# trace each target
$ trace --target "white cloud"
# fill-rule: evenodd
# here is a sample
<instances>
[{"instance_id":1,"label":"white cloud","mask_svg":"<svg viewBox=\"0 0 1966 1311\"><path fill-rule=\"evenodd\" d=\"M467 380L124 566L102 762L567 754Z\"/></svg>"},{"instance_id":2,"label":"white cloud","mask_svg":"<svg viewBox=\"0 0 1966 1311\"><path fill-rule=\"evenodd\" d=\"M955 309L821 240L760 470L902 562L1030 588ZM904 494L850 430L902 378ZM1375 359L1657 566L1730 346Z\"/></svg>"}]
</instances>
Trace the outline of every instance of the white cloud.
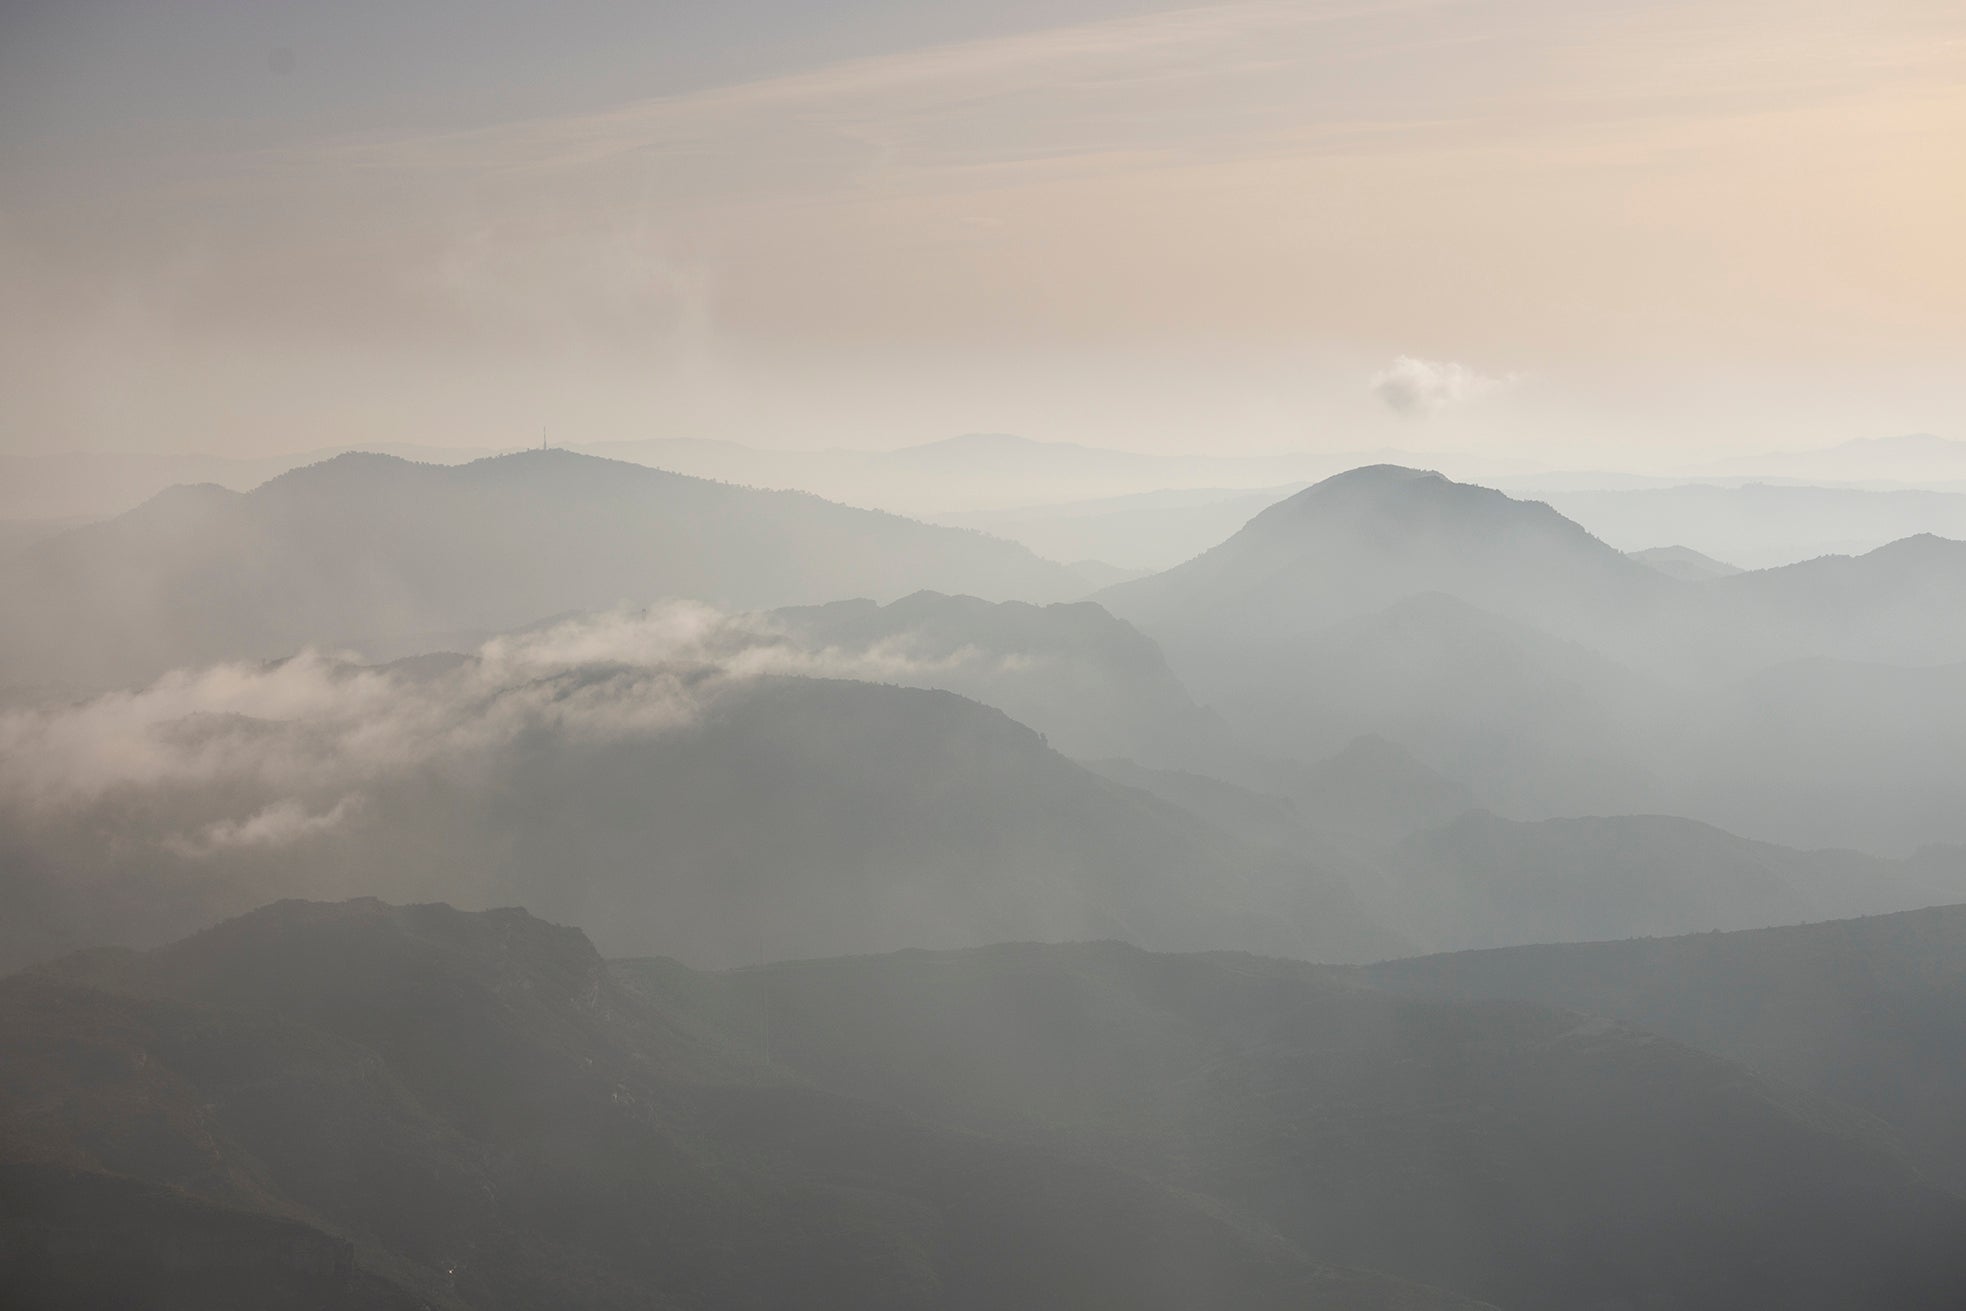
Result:
<instances>
[{"instance_id":1,"label":"white cloud","mask_svg":"<svg viewBox=\"0 0 1966 1311\"><path fill-rule=\"evenodd\" d=\"M1460 363L1428 360L1401 355L1371 379L1371 388L1388 407L1401 415L1424 416L1508 389L1517 383L1517 375L1497 376L1487 375Z\"/></svg>"},{"instance_id":2,"label":"white cloud","mask_svg":"<svg viewBox=\"0 0 1966 1311\"><path fill-rule=\"evenodd\" d=\"M357 798L350 796L343 798L327 811L313 813L299 801L286 799L269 804L242 820L221 820L208 825L192 838L172 836L164 844L180 855L196 857L227 849L280 847L337 828L357 805Z\"/></svg>"},{"instance_id":3,"label":"white cloud","mask_svg":"<svg viewBox=\"0 0 1966 1311\"><path fill-rule=\"evenodd\" d=\"M621 608L491 640L473 657L434 672L365 668L312 652L268 665L237 664L174 672L139 690L109 694L84 703L0 713L0 822L59 823L113 810L156 817L147 839L183 857L282 846L358 822L365 807L407 771L467 769L523 737L545 733L591 744L664 734L691 724L726 690L769 677L837 678L933 687L1019 669L1029 658L919 642L907 633L845 648L804 641L765 614L731 614L701 603L680 602L649 608Z\"/></svg>"}]
</instances>

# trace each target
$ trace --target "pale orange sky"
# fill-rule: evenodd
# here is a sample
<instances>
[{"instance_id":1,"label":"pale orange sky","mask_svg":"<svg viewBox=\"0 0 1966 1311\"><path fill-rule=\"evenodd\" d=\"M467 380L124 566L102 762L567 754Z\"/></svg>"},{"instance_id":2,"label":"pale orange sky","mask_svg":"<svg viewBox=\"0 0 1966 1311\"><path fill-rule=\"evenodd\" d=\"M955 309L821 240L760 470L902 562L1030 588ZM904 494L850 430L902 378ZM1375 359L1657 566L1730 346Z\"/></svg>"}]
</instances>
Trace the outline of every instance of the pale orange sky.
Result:
<instances>
[{"instance_id":1,"label":"pale orange sky","mask_svg":"<svg viewBox=\"0 0 1966 1311\"><path fill-rule=\"evenodd\" d=\"M421 112L382 122L270 121L255 139L211 123L252 118L274 86L307 70L310 47L270 47L274 75L133 150L61 149L64 115L45 104L12 133L0 223L0 343L10 360L0 435L9 450L87 448L259 452L368 441L493 446L523 441L545 422L568 441L701 435L788 446L891 446L983 429L1152 450L1406 447L1481 450L1630 466L1919 430L1966 437L1966 5L1943 3L1360 2L1112 12L1053 28L1021 9L977 35L800 64L801 42L777 43L768 72L662 94L455 121ZM1372 384L1403 356L1472 380L1397 411Z\"/></svg>"}]
</instances>

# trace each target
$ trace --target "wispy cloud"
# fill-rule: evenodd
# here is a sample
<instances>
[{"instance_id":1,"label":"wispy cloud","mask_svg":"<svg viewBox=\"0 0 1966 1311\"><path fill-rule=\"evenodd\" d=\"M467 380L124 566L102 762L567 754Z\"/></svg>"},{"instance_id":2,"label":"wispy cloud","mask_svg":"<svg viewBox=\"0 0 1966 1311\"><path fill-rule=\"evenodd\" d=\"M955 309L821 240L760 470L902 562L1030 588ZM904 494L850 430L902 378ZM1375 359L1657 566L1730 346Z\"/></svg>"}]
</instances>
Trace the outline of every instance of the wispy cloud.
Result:
<instances>
[{"instance_id":1,"label":"wispy cloud","mask_svg":"<svg viewBox=\"0 0 1966 1311\"><path fill-rule=\"evenodd\" d=\"M1029 658L918 642L907 632L849 647L805 642L767 614L728 613L697 602L600 612L498 639L443 668L363 668L315 652L267 665L225 665L173 673L140 690L107 695L80 704L17 710L0 716L0 814L23 824L61 822L109 805L126 816L157 815L148 839L181 856L280 846L325 836L351 821L407 771L466 769L522 740L546 737L587 744L624 741L686 729L730 690L771 677L820 677L930 686L1022 668Z\"/></svg>"},{"instance_id":2,"label":"wispy cloud","mask_svg":"<svg viewBox=\"0 0 1966 1311\"><path fill-rule=\"evenodd\" d=\"M1506 390L1516 384L1516 375L1496 376L1484 374L1464 364L1401 356L1371 378L1371 389L1387 407L1404 416L1425 416Z\"/></svg>"},{"instance_id":3,"label":"wispy cloud","mask_svg":"<svg viewBox=\"0 0 1966 1311\"><path fill-rule=\"evenodd\" d=\"M169 835L164 842L165 847L180 855L195 858L230 849L277 848L335 829L342 823L358 802L353 796L342 798L327 810L315 814L300 802L290 799L273 802L241 820L220 820L208 825L193 836Z\"/></svg>"}]
</instances>

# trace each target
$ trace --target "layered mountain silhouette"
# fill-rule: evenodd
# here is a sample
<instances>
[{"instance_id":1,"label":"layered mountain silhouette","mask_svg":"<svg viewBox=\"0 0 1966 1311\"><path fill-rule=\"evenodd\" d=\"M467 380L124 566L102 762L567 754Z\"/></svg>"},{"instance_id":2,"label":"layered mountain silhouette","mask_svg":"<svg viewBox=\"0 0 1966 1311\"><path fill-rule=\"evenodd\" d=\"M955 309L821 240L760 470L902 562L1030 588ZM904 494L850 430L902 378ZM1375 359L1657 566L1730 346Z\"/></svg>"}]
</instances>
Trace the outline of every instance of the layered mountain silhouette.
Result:
<instances>
[{"instance_id":1,"label":"layered mountain silhouette","mask_svg":"<svg viewBox=\"0 0 1966 1311\"><path fill-rule=\"evenodd\" d=\"M330 897L383 892L480 906L519 903L557 919L589 926L610 953L665 953L712 965L923 946L965 946L1009 939L1123 938L1152 946L1246 948L1335 960L1371 960L1411 949L1359 909L1348 880L1314 853L1277 851L1244 841L1184 810L1098 777L1046 747L1039 734L996 711L945 692L819 679L760 679L700 688L693 709L663 709L664 684L645 672L603 667L562 672L464 704L464 754L409 758L344 803L337 784L303 809L329 817L275 841L256 841L242 819L277 803L239 795L239 784L172 787L131 806L120 795L48 818L28 809L12 814L3 846L14 915L1 940L10 958L99 942L154 942L272 895ZM309 750L308 725L203 717L166 728L197 754L237 748L287 760ZM544 707L592 706L589 719L547 718L506 736L479 738L474 727L518 699Z\"/></svg>"},{"instance_id":2,"label":"layered mountain silhouette","mask_svg":"<svg viewBox=\"0 0 1966 1311\"><path fill-rule=\"evenodd\" d=\"M1896 541L1859 556L1830 556L1781 568L1750 572L1719 580L1698 593L1693 625L1713 646L1706 654L1717 663L1743 669L1804 657L1919 665L1966 661L1966 543L1925 534Z\"/></svg>"},{"instance_id":3,"label":"layered mountain silhouette","mask_svg":"<svg viewBox=\"0 0 1966 1311\"><path fill-rule=\"evenodd\" d=\"M1611 549L1547 507L1409 469L1375 467L1331 478L1263 512L1227 542L1168 572L1108 589L1099 600L1160 643L1178 677L1260 751L1305 760L1329 754L1360 735L1384 736L1473 792L1482 805L1519 819L1658 811L1690 815L1772 841L1801 845L1849 845L1896 854L1962 836L1936 797L1966 785L1958 760L1939 747L1933 726L1955 723L1966 708L1947 669L1966 658L1966 544L1928 537L1906 539L1867 554L1688 582ZM1857 699L1774 697L1829 660ZM1889 708L1911 686L1925 689L1926 726ZM1866 728L1864 707L1889 710Z\"/></svg>"},{"instance_id":4,"label":"layered mountain silhouette","mask_svg":"<svg viewBox=\"0 0 1966 1311\"><path fill-rule=\"evenodd\" d=\"M1945 491L1922 486L1888 490L1762 483L1703 483L1631 488L1552 489L1537 495L1611 544L1637 553L1664 542L1749 568L1777 567L1831 554L1860 554L1906 537L1928 532L1951 538L1966 538L1966 479Z\"/></svg>"},{"instance_id":5,"label":"layered mountain silhouette","mask_svg":"<svg viewBox=\"0 0 1966 1311\"><path fill-rule=\"evenodd\" d=\"M1220 656L1222 648L1243 642L1286 643L1378 611L1404 598L1437 592L1565 636L1593 630L1620 607L1649 604L1667 585L1655 572L1615 551L1541 503L1516 501L1494 490L1450 481L1436 473L1387 465L1362 468L1331 477L1263 511L1224 543L1165 573L1112 588L1101 595L1105 604L1161 641L1177 664Z\"/></svg>"},{"instance_id":6,"label":"layered mountain silhouette","mask_svg":"<svg viewBox=\"0 0 1966 1311\"><path fill-rule=\"evenodd\" d=\"M1721 463L1723 469L1792 478L1812 478L1835 482L1966 482L1966 441L1925 433L1914 433L1886 437L1857 439L1822 448L1734 458Z\"/></svg>"},{"instance_id":7,"label":"layered mountain silhouette","mask_svg":"<svg viewBox=\"0 0 1966 1311\"><path fill-rule=\"evenodd\" d=\"M1737 567L1687 547L1678 545L1635 550L1628 553L1635 559L1671 577L1686 581L1696 582L1733 575L1743 571Z\"/></svg>"},{"instance_id":8,"label":"layered mountain silhouette","mask_svg":"<svg viewBox=\"0 0 1966 1311\"><path fill-rule=\"evenodd\" d=\"M1966 793L1966 763L1957 746L1966 736L1966 664L1918 667L1810 658L1772 666L1689 698L1681 712L1671 764L1675 794L1659 808L1704 819L1741 833L1800 846L1844 845L1891 855L1909 855L1926 845L1966 843L1966 816L1956 799Z\"/></svg>"},{"instance_id":9,"label":"layered mountain silhouette","mask_svg":"<svg viewBox=\"0 0 1966 1311\"><path fill-rule=\"evenodd\" d=\"M1748 927L1938 904L1966 896L1966 848L1934 848L1902 861L1748 841L1703 823L1666 817L1577 818L1531 823L1471 812L1482 799L1391 740L1362 736L1319 761L1230 754L1217 774L1106 760L1089 770L1004 713L945 691L818 678L738 677L714 668L590 664L517 672L488 657L427 657L381 670L269 671L253 700L272 712L180 715L114 739L156 776L58 805L28 793L1 797L0 872L11 913L0 927L0 959L15 964L94 942L152 943L273 895L321 897L391 893L483 906L516 902L592 929L610 953L668 953L704 965L1018 939L1116 938L1162 949L1249 949L1330 961L1368 960L1426 950ZM894 626L902 607L849 606L786 619L830 627L837 642L893 651L898 668L931 682L967 669L983 690L1061 716L1040 721L1088 732L1128 723L1127 707L1194 712L1135 636L1094 608L1017 611L1032 633L993 628L1000 608L930 597L911 602L948 626ZM52 719L55 748L116 722L119 700ZM1496 714L1492 764L1527 769ZM1100 678L1140 656L1138 687ZM905 657L885 634L923 633Z\"/></svg>"},{"instance_id":10,"label":"layered mountain silhouette","mask_svg":"<svg viewBox=\"0 0 1966 1311\"><path fill-rule=\"evenodd\" d=\"M1158 647L1137 630L1090 601L1045 606L921 592L884 606L866 599L775 611L770 618L802 648L819 652L843 652L864 661L869 676L939 688L991 705L1044 734L1054 749L1083 760L1114 757L1169 763L1227 760L1237 750L1220 720L1200 707L1172 673Z\"/></svg>"},{"instance_id":11,"label":"layered mountain silhouette","mask_svg":"<svg viewBox=\"0 0 1966 1311\"><path fill-rule=\"evenodd\" d=\"M927 1123L880 1101L829 1094L619 987L582 935L510 910L469 916L445 906L280 904L151 954L98 953L0 983L1 1282L43 1306L227 1306L345 1308L727 1307L978 1308L995 1306L1318 1307L1429 1311L1474 1303L1380 1275L1328 1267L1254 1223L1105 1162Z\"/></svg>"},{"instance_id":12,"label":"layered mountain silhouette","mask_svg":"<svg viewBox=\"0 0 1966 1311\"><path fill-rule=\"evenodd\" d=\"M1361 469L1325 481L1263 512L1230 540L1173 571L1106 590L1099 599L1160 642L1183 680L1266 751L1315 759L1369 733L1392 739L1505 810L1550 813L1629 808L1646 794L1645 767L1604 747L1633 715L1645 719L1645 682L1608 652L1632 615L1654 611L1680 584L1608 547L1550 509L1423 472L1387 466Z\"/></svg>"},{"instance_id":13,"label":"layered mountain silhouette","mask_svg":"<svg viewBox=\"0 0 1966 1311\"><path fill-rule=\"evenodd\" d=\"M1108 778L1152 793L1252 842L1304 852L1373 852L1408 835L1475 808L1472 794L1385 738L1367 736L1355 740L1330 757L1307 763L1289 760L1249 761L1235 771L1246 783L1185 771L1149 768L1129 759L1093 762L1093 767Z\"/></svg>"},{"instance_id":14,"label":"layered mountain silhouette","mask_svg":"<svg viewBox=\"0 0 1966 1311\"><path fill-rule=\"evenodd\" d=\"M1022 543L1045 557L1055 559L1091 558L1154 572L1174 567L1226 540L1264 509L1303 489L1300 483L1274 487L1243 489L1217 488L1172 489L1080 501L938 515L936 521L971 528Z\"/></svg>"},{"instance_id":15,"label":"layered mountain silhouette","mask_svg":"<svg viewBox=\"0 0 1966 1311\"><path fill-rule=\"evenodd\" d=\"M1259 1218L1309 1254L1416 1278L1509 1307L1948 1306L1961 1296L1966 1202L1926 1181L1867 1117L1627 1024L1524 1005L1441 1003L1358 987L1306 966L1245 956L1161 956L1114 944L1004 947L793 964L706 978L664 962L618 962L616 975L633 990L738 1040L827 1089L882 1101L999 1138L1085 1153Z\"/></svg>"},{"instance_id":16,"label":"layered mountain silhouette","mask_svg":"<svg viewBox=\"0 0 1966 1311\"><path fill-rule=\"evenodd\" d=\"M1322 1307L1392 1311L1607 1304L1951 1307L1966 1284L1966 1201L1924 1180L1873 1119L1631 1025L1531 1005L1405 997L1297 964L1246 956L1162 956L1110 943L905 953L706 974L661 959L605 964L582 935L517 912L282 902L151 953L91 952L0 982L1 1262L53 1307L108 1304L494 1308L546 1305Z\"/></svg>"},{"instance_id":17,"label":"layered mountain silhouette","mask_svg":"<svg viewBox=\"0 0 1966 1311\"><path fill-rule=\"evenodd\" d=\"M1930 906L1966 898L1966 850L1932 850L1917 860L1895 861L1839 850L1805 851L1742 839L1706 824L1668 816L1587 817L1524 823L1473 812L1406 838L1385 855L1368 899L1378 914L1413 940L1443 949L1654 936L1788 924Z\"/></svg>"},{"instance_id":18,"label":"layered mountain silhouette","mask_svg":"<svg viewBox=\"0 0 1966 1311\"><path fill-rule=\"evenodd\" d=\"M1160 641L1178 668L1216 672L1243 646L1265 654L1413 597L1435 592L1620 660L1682 673L1737 673L1786 658L1827 657L1919 664L1966 659L1966 544L1925 534L1900 540L1858 557L1828 557L1782 568L1745 572L1693 588L1613 549L1549 507L1413 469L1379 465L1335 476L1265 510L1224 543L1165 573L1106 589L1101 601Z\"/></svg>"},{"instance_id":19,"label":"layered mountain silhouette","mask_svg":"<svg viewBox=\"0 0 1966 1311\"><path fill-rule=\"evenodd\" d=\"M0 645L0 678L87 687L140 681L180 665L283 656L306 646L352 647L379 658L474 644L484 636L566 612L679 596L748 609L818 602L859 595L889 600L923 588L1038 601L1067 598L1085 590L1069 571L1000 540L784 492L764 492L561 451L537 451L448 466L416 464L389 456L349 454L279 476L247 494L207 486L172 489L120 518L31 544L0 563L0 599L11 619Z\"/></svg>"},{"instance_id":20,"label":"layered mountain silhouette","mask_svg":"<svg viewBox=\"0 0 1966 1311\"><path fill-rule=\"evenodd\" d=\"M1966 1100L1966 906L1955 905L1866 918L1740 932L1600 943L1528 946L1398 961L1368 971L1375 984L1456 999L1519 999L1628 1020L1873 1114L1892 1126L1919 1167L1956 1190L1966 1188L1966 1122L1958 1112Z\"/></svg>"},{"instance_id":21,"label":"layered mountain silhouette","mask_svg":"<svg viewBox=\"0 0 1966 1311\"><path fill-rule=\"evenodd\" d=\"M672 439L597 444L581 448L592 453L705 476L761 486L798 488L855 504L876 505L915 514L956 515L1133 496L1160 496L1172 491L1299 485L1355 465L1391 459L1423 459L1414 452L1290 452L1254 456L1158 455L981 431L890 450L768 450L731 442ZM1509 462L1445 455L1424 458L1453 460L1462 471L1478 475L1516 467Z\"/></svg>"}]
</instances>

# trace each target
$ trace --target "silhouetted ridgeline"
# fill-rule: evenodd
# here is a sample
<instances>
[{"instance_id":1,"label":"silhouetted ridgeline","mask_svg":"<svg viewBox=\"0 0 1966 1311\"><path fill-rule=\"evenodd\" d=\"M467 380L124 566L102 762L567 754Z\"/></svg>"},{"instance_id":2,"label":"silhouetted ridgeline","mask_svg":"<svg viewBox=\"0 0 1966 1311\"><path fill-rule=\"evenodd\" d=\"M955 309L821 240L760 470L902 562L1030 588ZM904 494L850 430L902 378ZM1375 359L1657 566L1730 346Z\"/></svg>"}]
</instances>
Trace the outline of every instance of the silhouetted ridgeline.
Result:
<instances>
[{"instance_id":1,"label":"silhouetted ridgeline","mask_svg":"<svg viewBox=\"0 0 1966 1311\"><path fill-rule=\"evenodd\" d=\"M264 1295L271 1305L498 1307L661 1304L952 1307L1044 1305L1568 1308L1626 1299L1679 1307L1953 1307L1966 1287L1966 1201L1924 1181L1871 1119L1636 1028L1535 1006L1419 999L1358 986L1317 967L1247 956L1161 956L1113 943L905 953L703 974L662 959L604 964L582 936L523 914L355 903L281 903L152 953L91 952L0 982L0 1143L32 1190L7 1193L0 1260L32 1260L46 1288L141 1290L160 1268L193 1267L217 1305ZM104 1249L131 1223L159 1238L90 1269L50 1257ZM60 1198L102 1198L83 1218Z\"/></svg>"},{"instance_id":2,"label":"silhouetted ridgeline","mask_svg":"<svg viewBox=\"0 0 1966 1311\"><path fill-rule=\"evenodd\" d=\"M1945 906L1876 917L1737 932L1613 942L1529 946L1392 962L1369 969L1365 975L1379 985L1457 999L1516 998L1628 1019L1874 1114L1893 1126L1919 1167L1960 1191L1966 1186L1966 974L1966 906Z\"/></svg>"},{"instance_id":3,"label":"silhouetted ridgeline","mask_svg":"<svg viewBox=\"0 0 1966 1311\"><path fill-rule=\"evenodd\" d=\"M570 611L681 596L746 608L825 602L849 595L892 599L923 588L1037 600L1064 599L1085 590L1069 571L995 538L827 502L805 493L760 491L562 451L534 451L454 466L415 464L390 456L349 454L281 475L248 494L208 486L172 489L119 518L29 545L0 563L0 603L11 619L0 642L0 681L90 688L148 679L179 665L283 656L309 645L358 649L378 658L449 647Z\"/></svg>"},{"instance_id":4,"label":"silhouetted ridgeline","mask_svg":"<svg viewBox=\"0 0 1966 1311\"><path fill-rule=\"evenodd\" d=\"M1361 912L1349 882L1322 857L1250 844L1183 810L1095 776L1001 713L947 693L806 677L673 684L656 671L590 666L484 689L470 664L422 682L372 684L363 673L306 675L281 695L352 708L324 742L314 724L203 716L134 732L135 744L162 742L184 753L162 788L106 790L88 799L41 807L21 797L0 840L18 913L0 932L0 948L13 965L54 950L107 942L152 943L270 896L416 895L480 906L514 903L593 929L611 953L671 953L707 965L926 946L1114 936L1165 947L1239 947L1354 961L1401 954L1405 941ZM216 756L239 770L213 779L203 769Z\"/></svg>"},{"instance_id":5,"label":"silhouetted ridgeline","mask_svg":"<svg viewBox=\"0 0 1966 1311\"><path fill-rule=\"evenodd\" d=\"M1409 1311L1475 1307L1474 1301L1382 1275L1321 1265L1255 1221L1117 1166L1031 1144L986 1139L907 1115L879 1100L844 1098L753 1057L736 1038L703 1032L694 1015L621 990L581 935L517 913L355 903L277 905L149 955L94 954L0 983L0 1137L11 1160L32 1164L36 1187L0 1196L0 1276L33 1275L51 1306L152 1305L153 1282L190 1270L212 1306L392 1307L414 1302L440 1308L649 1307L981 1308L999 1306L1322 1307ZM108 1249L134 1226L149 1237L114 1260L90 1264L69 1257ZM199 1228L179 1242L153 1213L160 1206L190 1217ZM58 1196L101 1196L78 1230Z\"/></svg>"}]
</instances>

